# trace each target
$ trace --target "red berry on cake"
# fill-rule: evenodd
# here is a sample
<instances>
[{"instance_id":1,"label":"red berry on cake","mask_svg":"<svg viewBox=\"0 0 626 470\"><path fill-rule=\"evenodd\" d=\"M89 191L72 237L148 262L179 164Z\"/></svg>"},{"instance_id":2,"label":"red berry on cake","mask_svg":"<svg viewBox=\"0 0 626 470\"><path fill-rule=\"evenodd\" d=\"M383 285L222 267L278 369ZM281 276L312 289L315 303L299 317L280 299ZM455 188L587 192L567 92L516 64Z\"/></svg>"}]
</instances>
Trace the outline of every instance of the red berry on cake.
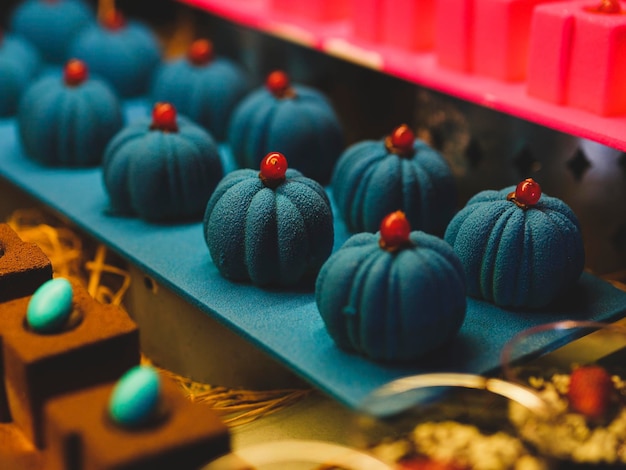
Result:
<instances>
[{"instance_id":1,"label":"red berry on cake","mask_svg":"<svg viewBox=\"0 0 626 470\"><path fill-rule=\"evenodd\" d=\"M177 115L175 107L169 103L161 102L154 105L152 113L152 121L151 130L159 130L165 132L178 132Z\"/></svg>"},{"instance_id":2,"label":"red berry on cake","mask_svg":"<svg viewBox=\"0 0 626 470\"><path fill-rule=\"evenodd\" d=\"M76 59L70 59L66 64L64 70L64 82L69 86L77 86L83 83L87 80L88 76L88 68L84 62Z\"/></svg>"},{"instance_id":3,"label":"red berry on cake","mask_svg":"<svg viewBox=\"0 0 626 470\"><path fill-rule=\"evenodd\" d=\"M126 20L123 14L119 10L113 9L107 12L102 16L101 21L102 25L109 30L114 31L121 29L126 26Z\"/></svg>"},{"instance_id":4,"label":"red berry on cake","mask_svg":"<svg viewBox=\"0 0 626 470\"><path fill-rule=\"evenodd\" d=\"M214 57L214 50L212 42L206 39L198 39L193 42L190 46L187 53L188 59L193 65L200 66L206 65L212 61Z\"/></svg>"},{"instance_id":5,"label":"red berry on cake","mask_svg":"<svg viewBox=\"0 0 626 470\"><path fill-rule=\"evenodd\" d=\"M614 390L613 382L610 375L603 367L595 365L587 365L576 368L571 374L568 395L570 409L592 420L600 419L604 417L609 407Z\"/></svg>"},{"instance_id":6,"label":"red berry on cake","mask_svg":"<svg viewBox=\"0 0 626 470\"><path fill-rule=\"evenodd\" d=\"M514 192L510 193L507 197L507 199L513 202L523 209L536 205L541 197L542 193L540 185L531 178L527 178L518 184Z\"/></svg>"},{"instance_id":7,"label":"red berry on cake","mask_svg":"<svg viewBox=\"0 0 626 470\"><path fill-rule=\"evenodd\" d=\"M400 211L396 211L386 216L381 223L380 230L380 246L387 251L395 251L410 244L411 243L409 238L411 230L409 223L404 212Z\"/></svg>"},{"instance_id":8,"label":"red berry on cake","mask_svg":"<svg viewBox=\"0 0 626 470\"><path fill-rule=\"evenodd\" d=\"M386 145L389 151L401 156L411 156L414 152L415 135L408 125L402 124L393 130L386 140Z\"/></svg>"},{"instance_id":9,"label":"red berry on cake","mask_svg":"<svg viewBox=\"0 0 626 470\"><path fill-rule=\"evenodd\" d=\"M292 91L290 80L288 75L284 71L280 70L276 70L269 74L266 80L266 87L274 96L278 98L282 98L288 96Z\"/></svg>"},{"instance_id":10,"label":"red berry on cake","mask_svg":"<svg viewBox=\"0 0 626 470\"><path fill-rule=\"evenodd\" d=\"M272 152L267 154L261 162L259 176L265 185L269 187L275 188L285 180L285 176L288 166L286 157L282 154L278 152Z\"/></svg>"}]
</instances>

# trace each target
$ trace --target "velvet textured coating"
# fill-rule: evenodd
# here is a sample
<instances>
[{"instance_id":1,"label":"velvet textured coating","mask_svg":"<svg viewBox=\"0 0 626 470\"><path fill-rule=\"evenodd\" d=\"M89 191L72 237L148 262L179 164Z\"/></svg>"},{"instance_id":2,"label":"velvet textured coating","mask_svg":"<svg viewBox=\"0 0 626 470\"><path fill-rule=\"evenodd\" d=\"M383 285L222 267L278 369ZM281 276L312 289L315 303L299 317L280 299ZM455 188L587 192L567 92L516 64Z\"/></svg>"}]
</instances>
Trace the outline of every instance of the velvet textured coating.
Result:
<instances>
[{"instance_id":1,"label":"velvet textured coating","mask_svg":"<svg viewBox=\"0 0 626 470\"><path fill-rule=\"evenodd\" d=\"M316 90L302 86L294 86L295 97L277 98L264 87L249 94L236 108L232 116L228 132L228 139L234 158L240 168L258 168L261 161L269 152L276 151L288 156L290 167L323 184L327 184L335 164L344 146L343 132L335 112L327 98Z\"/></svg>"},{"instance_id":2,"label":"velvet textured coating","mask_svg":"<svg viewBox=\"0 0 626 470\"><path fill-rule=\"evenodd\" d=\"M240 169L229 173L219 184L207 205L203 223L205 239L214 263L223 277L236 281L249 281L258 286L291 286L314 277L332 251L334 232L332 210L327 196L322 186L293 169L288 169L285 181L274 189L265 186L259 177L259 172L251 169Z\"/></svg>"},{"instance_id":3,"label":"velvet textured coating","mask_svg":"<svg viewBox=\"0 0 626 470\"><path fill-rule=\"evenodd\" d=\"M223 169L216 143L210 134L183 116L178 116L178 132L167 132L151 129L151 118L140 119L127 126L112 139L106 149L103 164L104 185L109 195L112 211L119 214L136 215L146 220L158 222L171 222L201 219L208 200L223 175Z\"/></svg>"},{"instance_id":4,"label":"velvet textured coating","mask_svg":"<svg viewBox=\"0 0 626 470\"><path fill-rule=\"evenodd\" d=\"M111 85L121 97L131 97L146 93L149 89L153 74L160 62L161 56L160 46L155 36L149 28L140 23L134 22L129 22L119 29L111 30L99 24L95 24L83 30L76 38L70 48L71 57L79 59L86 63L91 73L100 77Z\"/></svg>"},{"instance_id":5,"label":"velvet textured coating","mask_svg":"<svg viewBox=\"0 0 626 470\"><path fill-rule=\"evenodd\" d=\"M466 306L465 282L462 265L451 247L439 238L420 231L413 231L410 235L411 246L392 252L379 247L380 234L362 233L354 235L328 259L321 269L316 282L316 304L329 334L340 348L358 353L375 360L404 362L417 359L452 340L458 332L465 318Z\"/></svg>"},{"instance_id":6,"label":"velvet textured coating","mask_svg":"<svg viewBox=\"0 0 626 470\"><path fill-rule=\"evenodd\" d=\"M236 63L224 58L216 58L204 65L195 65L185 58L161 65L155 75L152 90L152 97L155 102L168 102L175 106L177 110L205 128L219 141L225 141L227 133L228 123L235 107L247 93L249 89L249 80L243 70Z\"/></svg>"},{"instance_id":7,"label":"velvet textured coating","mask_svg":"<svg viewBox=\"0 0 626 470\"><path fill-rule=\"evenodd\" d=\"M0 41L0 116L4 117L13 115L17 112L19 101L26 89L33 81L41 69L41 59L36 49L28 42L16 36L6 34Z\"/></svg>"},{"instance_id":8,"label":"velvet textured coating","mask_svg":"<svg viewBox=\"0 0 626 470\"><path fill-rule=\"evenodd\" d=\"M20 139L26 155L44 165L63 167L88 167L100 165L107 142L123 127L123 115L121 105L116 95L105 83L95 79L90 79L77 86L67 86L59 73L41 78L26 90L20 103L17 116Z\"/></svg>"},{"instance_id":9,"label":"velvet textured coating","mask_svg":"<svg viewBox=\"0 0 626 470\"><path fill-rule=\"evenodd\" d=\"M490 190L481 192L469 200L466 206L451 221L445 233L445 240L452 245L464 266L469 295L486 300L502 307L519 307L540 308L546 306L579 279L584 267L585 257L581 232L576 215L562 200L543 194L535 206L524 209L507 200L507 195L516 189L512 186L499 191Z\"/></svg>"},{"instance_id":10,"label":"velvet textured coating","mask_svg":"<svg viewBox=\"0 0 626 470\"><path fill-rule=\"evenodd\" d=\"M390 213L400 210L405 213L410 224L415 229L442 236L457 207L457 190L454 178L448 164L439 153L422 141L416 139L413 146L414 152L412 156L403 157L389 151L385 145L384 140L377 141L369 140L352 145L341 156L335 167L331 183L333 194L339 213L352 233L377 231L383 218Z\"/></svg>"},{"instance_id":11,"label":"velvet textured coating","mask_svg":"<svg viewBox=\"0 0 626 470\"><path fill-rule=\"evenodd\" d=\"M35 46L44 61L55 64L61 64L70 58L69 49L74 37L85 27L95 22L95 14L83 0L57 0L52 2L40 0L25 0L16 7L10 19L9 30L26 39Z\"/></svg>"}]
</instances>

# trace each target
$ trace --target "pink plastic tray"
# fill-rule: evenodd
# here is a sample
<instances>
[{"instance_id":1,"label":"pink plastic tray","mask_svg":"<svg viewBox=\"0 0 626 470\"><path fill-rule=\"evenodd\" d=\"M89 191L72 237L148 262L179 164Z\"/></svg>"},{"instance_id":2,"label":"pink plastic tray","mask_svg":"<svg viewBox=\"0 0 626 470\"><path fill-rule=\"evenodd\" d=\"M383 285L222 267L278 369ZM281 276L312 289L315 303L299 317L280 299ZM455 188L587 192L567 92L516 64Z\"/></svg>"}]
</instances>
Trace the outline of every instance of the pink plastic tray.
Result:
<instances>
[{"instance_id":1,"label":"pink plastic tray","mask_svg":"<svg viewBox=\"0 0 626 470\"><path fill-rule=\"evenodd\" d=\"M350 19L331 21L313 21L298 15L291 15L273 10L267 0L179 0L241 25L253 28L324 52L438 91L569 134L595 141L626 152L626 115L608 118L575 108L557 105L528 96L526 82L507 82L444 68L439 65L434 52L415 52L394 47L371 43L355 38Z\"/></svg>"}]
</instances>

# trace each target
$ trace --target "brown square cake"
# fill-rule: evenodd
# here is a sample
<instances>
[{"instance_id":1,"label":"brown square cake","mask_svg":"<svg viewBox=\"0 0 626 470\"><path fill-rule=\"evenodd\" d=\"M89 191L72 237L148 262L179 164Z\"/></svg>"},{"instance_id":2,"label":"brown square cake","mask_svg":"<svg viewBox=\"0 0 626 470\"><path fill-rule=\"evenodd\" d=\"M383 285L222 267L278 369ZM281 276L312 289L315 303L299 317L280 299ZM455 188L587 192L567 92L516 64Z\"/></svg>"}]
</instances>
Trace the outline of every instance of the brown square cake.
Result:
<instances>
[{"instance_id":1,"label":"brown square cake","mask_svg":"<svg viewBox=\"0 0 626 470\"><path fill-rule=\"evenodd\" d=\"M103 385L61 396L50 401L45 407L45 429L47 470L88 470L97 469L152 470L156 468L186 470L196 469L230 450L230 439L228 429L211 408L204 404L190 402L175 383L162 376L163 418L139 429L125 429L115 424L108 416L108 405L114 384Z\"/></svg>"},{"instance_id":2,"label":"brown square cake","mask_svg":"<svg viewBox=\"0 0 626 470\"><path fill-rule=\"evenodd\" d=\"M114 306L101 304L90 297L86 289L77 283L73 283L73 316L79 318L79 323L56 334L37 334L26 326L25 317L30 296L8 302L1 306L0 334L3 344L4 379L9 410L12 419L40 449L43 444L42 421L43 406L48 399L68 392L103 383L114 381L124 372L139 362L139 343L137 327L124 311Z\"/></svg>"},{"instance_id":3,"label":"brown square cake","mask_svg":"<svg viewBox=\"0 0 626 470\"><path fill-rule=\"evenodd\" d=\"M0 423L0 461L2 470L42 470L44 468L43 452L35 447L33 443L29 441L19 427L13 423Z\"/></svg>"},{"instance_id":4,"label":"brown square cake","mask_svg":"<svg viewBox=\"0 0 626 470\"><path fill-rule=\"evenodd\" d=\"M52 278L52 269L51 262L37 245L22 241L14 230L8 224L2 223L0 227L0 303L13 299L30 295L42 284Z\"/></svg>"}]
</instances>

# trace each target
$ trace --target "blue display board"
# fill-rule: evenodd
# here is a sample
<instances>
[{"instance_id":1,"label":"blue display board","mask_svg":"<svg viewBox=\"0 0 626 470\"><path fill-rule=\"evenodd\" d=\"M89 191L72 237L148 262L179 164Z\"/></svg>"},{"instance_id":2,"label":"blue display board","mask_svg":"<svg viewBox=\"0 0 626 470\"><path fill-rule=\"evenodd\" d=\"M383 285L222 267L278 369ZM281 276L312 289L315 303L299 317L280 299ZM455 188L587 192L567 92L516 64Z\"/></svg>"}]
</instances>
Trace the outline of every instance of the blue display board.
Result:
<instances>
[{"instance_id":1,"label":"blue display board","mask_svg":"<svg viewBox=\"0 0 626 470\"><path fill-rule=\"evenodd\" d=\"M0 120L0 176L65 216L85 232L107 245L191 304L225 325L321 390L350 407L357 407L361 400L374 389L393 379L426 371L458 371L476 373L486 373L498 368L501 348L515 334L528 327L547 322L565 319L587 319L610 321L623 317L626 306L626 293L589 274L583 275L575 291L563 304L548 311L530 312L501 310L485 302L469 299L466 320L457 339L446 348L416 363L400 365L382 364L339 350L328 335L315 305L313 292L294 292L261 289L250 285L233 283L222 278L213 264L204 241L201 224L162 225L150 224L138 219L114 217L108 213L108 197L103 187L101 169L62 169L46 168L24 157L18 141L15 122L10 119ZM126 104L127 120L147 113L148 107L139 100ZM341 220L336 220L336 248L345 241L347 234ZM534 343L533 351L547 350L564 340L562 336L553 338L550 344ZM233 168L225 151L224 158L228 168Z\"/></svg>"}]
</instances>

